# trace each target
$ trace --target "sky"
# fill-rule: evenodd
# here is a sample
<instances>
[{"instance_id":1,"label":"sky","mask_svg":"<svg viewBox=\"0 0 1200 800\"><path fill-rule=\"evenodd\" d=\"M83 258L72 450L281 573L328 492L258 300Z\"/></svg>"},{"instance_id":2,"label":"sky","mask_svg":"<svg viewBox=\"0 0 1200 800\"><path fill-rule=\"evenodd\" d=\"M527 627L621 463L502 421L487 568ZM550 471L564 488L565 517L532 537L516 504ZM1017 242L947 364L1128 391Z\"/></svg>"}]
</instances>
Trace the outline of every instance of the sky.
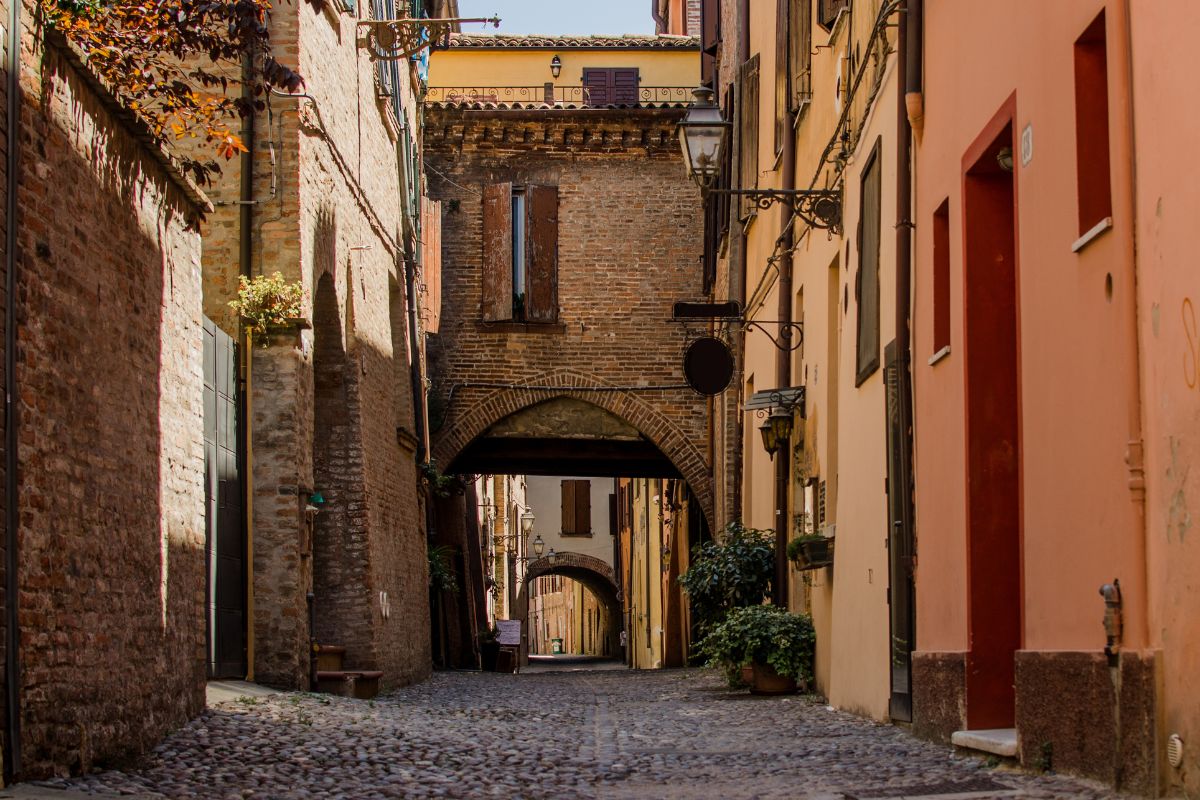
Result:
<instances>
[{"instance_id":1,"label":"sky","mask_svg":"<svg viewBox=\"0 0 1200 800\"><path fill-rule=\"evenodd\" d=\"M654 23L650 12L652 0L459 0L459 11L462 17L490 17L498 13L502 21L498 30L489 25L486 32L520 34L595 34L654 33ZM464 24L462 28L465 33L478 33L484 31L480 24Z\"/></svg>"}]
</instances>

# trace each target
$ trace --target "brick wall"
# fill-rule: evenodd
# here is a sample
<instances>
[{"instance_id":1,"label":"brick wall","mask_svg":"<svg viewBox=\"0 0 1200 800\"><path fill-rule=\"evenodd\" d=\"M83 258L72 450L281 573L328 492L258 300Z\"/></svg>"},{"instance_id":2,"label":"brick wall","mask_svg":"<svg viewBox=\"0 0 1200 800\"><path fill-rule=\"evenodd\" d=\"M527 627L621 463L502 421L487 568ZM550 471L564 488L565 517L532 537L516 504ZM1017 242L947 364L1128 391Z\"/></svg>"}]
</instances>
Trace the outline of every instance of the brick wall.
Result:
<instances>
[{"instance_id":1,"label":"brick wall","mask_svg":"<svg viewBox=\"0 0 1200 800\"><path fill-rule=\"evenodd\" d=\"M563 113L429 109L425 141L431 196L443 200L443 315L440 334L431 338L430 353L436 401L444 406L445 419L433 450L444 467L469 440L501 417L539 400L571 394L600 405L640 428L688 477L705 508L711 512L712 492L707 452L706 401L686 387L682 369L685 344L698 333L670 320L673 301L701 297L701 218L698 192L686 177L672 128L683 111L638 109L619 111ZM481 192L485 184L504 181L558 186L559 326L518 328L481 324L482 250ZM559 386L551 391L486 388L457 385L471 382ZM681 386L685 388L595 392L577 387Z\"/></svg>"},{"instance_id":2,"label":"brick wall","mask_svg":"<svg viewBox=\"0 0 1200 800\"><path fill-rule=\"evenodd\" d=\"M30 777L81 771L144 751L203 708L205 672L201 278L199 236L191 230L201 198L138 142L138 130L83 74L64 51L43 45L28 28L23 35L23 107L17 377L20 400L20 570L22 775Z\"/></svg>"}]
</instances>

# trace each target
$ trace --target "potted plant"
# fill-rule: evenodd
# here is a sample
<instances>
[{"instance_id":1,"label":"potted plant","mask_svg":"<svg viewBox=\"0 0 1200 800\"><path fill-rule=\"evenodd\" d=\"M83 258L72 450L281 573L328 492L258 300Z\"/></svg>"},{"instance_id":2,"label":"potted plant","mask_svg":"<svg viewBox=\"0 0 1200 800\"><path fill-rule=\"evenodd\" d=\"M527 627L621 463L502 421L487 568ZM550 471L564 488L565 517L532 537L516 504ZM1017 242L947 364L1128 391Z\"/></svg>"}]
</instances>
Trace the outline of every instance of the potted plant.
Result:
<instances>
[{"instance_id":1,"label":"potted plant","mask_svg":"<svg viewBox=\"0 0 1200 800\"><path fill-rule=\"evenodd\" d=\"M498 631L496 627L480 630L478 637L481 662L481 670L489 672L496 672L498 658L501 647L498 640Z\"/></svg>"},{"instance_id":2,"label":"potted plant","mask_svg":"<svg viewBox=\"0 0 1200 800\"><path fill-rule=\"evenodd\" d=\"M798 536L790 541L787 548L787 556L802 570L815 569L833 564L834 548L834 540L821 534L814 533Z\"/></svg>"},{"instance_id":3,"label":"potted plant","mask_svg":"<svg viewBox=\"0 0 1200 800\"><path fill-rule=\"evenodd\" d=\"M720 541L705 542L692 552L690 568L678 578L679 583L688 596L692 618L696 621L697 632L702 636L723 620L734 608L760 605L769 591L774 573L774 532L744 527L738 522L729 523Z\"/></svg>"},{"instance_id":4,"label":"potted plant","mask_svg":"<svg viewBox=\"0 0 1200 800\"><path fill-rule=\"evenodd\" d=\"M802 614L792 614L777 606L760 605L735 609L701 641L700 650L706 656L708 665L721 668L732 686L741 685L743 666L750 665L750 691L756 694L778 694L795 692L798 685L807 687L811 684L815 649L815 631L810 617Z\"/></svg>"},{"instance_id":5,"label":"potted plant","mask_svg":"<svg viewBox=\"0 0 1200 800\"><path fill-rule=\"evenodd\" d=\"M229 306L239 315L250 333L260 335L263 347L269 343L269 334L292 328L306 328L310 325L303 317L305 294L301 282L288 282L279 271L270 276L259 275L249 279L240 275L237 298L229 302Z\"/></svg>"}]
</instances>

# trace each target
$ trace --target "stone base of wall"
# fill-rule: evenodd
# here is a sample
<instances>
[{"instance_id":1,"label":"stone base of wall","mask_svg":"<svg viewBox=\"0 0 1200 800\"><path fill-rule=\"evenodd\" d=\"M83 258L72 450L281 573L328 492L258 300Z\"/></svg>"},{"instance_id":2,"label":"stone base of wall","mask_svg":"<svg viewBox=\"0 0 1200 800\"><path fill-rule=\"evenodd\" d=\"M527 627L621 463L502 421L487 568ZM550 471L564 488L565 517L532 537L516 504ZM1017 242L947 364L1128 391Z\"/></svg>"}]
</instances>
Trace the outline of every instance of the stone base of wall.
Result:
<instances>
[{"instance_id":1,"label":"stone base of wall","mask_svg":"<svg viewBox=\"0 0 1200 800\"><path fill-rule=\"evenodd\" d=\"M952 734L966 727L966 689L965 676L966 652L914 652L912 656L913 730L917 735L931 740L948 743Z\"/></svg>"},{"instance_id":2,"label":"stone base of wall","mask_svg":"<svg viewBox=\"0 0 1200 800\"><path fill-rule=\"evenodd\" d=\"M1016 653L1016 720L1021 761L1026 768L1065 771L1101 780L1120 789L1146 794L1153 794L1156 782L1155 753L1155 713L1156 659L1136 653L1122 653L1117 667L1110 667L1103 652L1062 652L1024 651Z\"/></svg>"}]
</instances>

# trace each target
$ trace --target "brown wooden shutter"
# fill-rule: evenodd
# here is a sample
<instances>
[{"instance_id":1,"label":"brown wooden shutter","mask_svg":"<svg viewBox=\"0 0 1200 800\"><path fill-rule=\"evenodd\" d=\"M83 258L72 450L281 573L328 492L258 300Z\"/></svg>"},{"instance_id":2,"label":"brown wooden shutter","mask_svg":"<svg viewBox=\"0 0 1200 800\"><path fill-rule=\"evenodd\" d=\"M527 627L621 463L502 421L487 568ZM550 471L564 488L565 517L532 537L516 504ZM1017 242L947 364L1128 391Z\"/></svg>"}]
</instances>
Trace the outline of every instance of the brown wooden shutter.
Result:
<instances>
[{"instance_id":1,"label":"brown wooden shutter","mask_svg":"<svg viewBox=\"0 0 1200 800\"><path fill-rule=\"evenodd\" d=\"M558 188L554 186L529 186L526 190L526 271L527 275L526 298L526 319L531 322L552 322L557 319L558 301Z\"/></svg>"},{"instance_id":2,"label":"brown wooden shutter","mask_svg":"<svg viewBox=\"0 0 1200 800\"><path fill-rule=\"evenodd\" d=\"M421 214L422 220L421 241L423 290L421 304L421 312L424 330L429 333L439 333L441 302L441 213L442 203L425 197L423 201Z\"/></svg>"},{"instance_id":3,"label":"brown wooden shutter","mask_svg":"<svg viewBox=\"0 0 1200 800\"><path fill-rule=\"evenodd\" d=\"M639 96L639 70L635 68L619 68L611 70L612 87L611 92L611 102L616 104L631 105L637 105Z\"/></svg>"},{"instance_id":4,"label":"brown wooden shutter","mask_svg":"<svg viewBox=\"0 0 1200 800\"><path fill-rule=\"evenodd\" d=\"M605 105L611 103L612 69L584 68L583 73L583 84L585 92L585 104L590 106Z\"/></svg>"},{"instance_id":5,"label":"brown wooden shutter","mask_svg":"<svg viewBox=\"0 0 1200 800\"><path fill-rule=\"evenodd\" d=\"M879 274L881 219L881 190L880 147L878 141L862 173L859 245L859 267L856 294L858 299L857 322L857 369L856 386L861 384L878 369L880 361L880 285Z\"/></svg>"},{"instance_id":6,"label":"brown wooden shutter","mask_svg":"<svg viewBox=\"0 0 1200 800\"><path fill-rule=\"evenodd\" d=\"M788 88L789 84L789 47L790 25L789 14L791 10L792 0L776 0L776 51L774 84L775 94L775 108L774 149L777 156L782 150L785 136L790 135L790 129L788 112L789 106Z\"/></svg>"},{"instance_id":7,"label":"brown wooden shutter","mask_svg":"<svg viewBox=\"0 0 1200 800\"><path fill-rule=\"evenodd\" d=\"M609 535L616 536L618 532L618 498L616 493L610 493L608 506L609 516Z\"/></svg>"},{"instance_id":8,"label":"brown wooden shutter","mask_svg":"<svg viewBox=\"0 0 1200 800\"><path fill-rule=\"evenodd\" d=\"M590 480L576 480L574 489L575 511L575 533L587 535L592 533L591 528Z\"/></svg>"},{"instance_id":9,"label":"brown wooden shutter","mask_svg":"<svg viewBox=\"0 0 1200 800\"><path fill-rule=\"evenodd\" d=\"M789 53L789 107L794 112L799 110L803 102L811 98L812 13L812 0L790 0L791 6L789 13L790 30L789 35L790 44Z\"/></svg>"},{"instance_id":10,"label":"brown wooden shutter","mask_svg":"<svg viewBox=\"0 0 1200 800\"><path fill-rule=\"evenodd\" d=\"M484 185L483 198L482 308L484 321L499 321L511 319L513 304L512 265L512 183L507 183Z\"/></svg>"},{"instance_id":11,"label":"brown wooden shutter","mask_svg":"<svg viewBox=\"0 0 1200 800\"><path fill-rule=\"evenodd\" d=\"M818 21L821 26L827 29L831 28L841 10L849 5L849 0L818 0L819 4L818 13Z\"/></svg>"},{"instance_id":12,"label":"brown wooden shutter","mask_svg":"<svg viewBox=\"0 0 1200 800\"><path fill-rule=\"evenodd\" d=\"M760 114L759 93L759 55L755 54L742 67L739 106L741 115L740 138L740 189L757 189L758 179L759 118ZM742 197L741 215L745 219L755 212L756 207L752 201Z\"/></svg>"},{"instance_id":13,"label":"brown wooden shutter","mask_svg":"<svg viewBox=\"0 0 1200 800\"><path fill-rule=\"evenodd\" d=\"M715 76L716 58L720 36L719 20L720 16L720 5L719 0L702 0L701 17L701 45L702 49L701 66L701 82L708 86Z\"/></svg>"},{"instance_id":14,"label":"brown wooden shutter","mask_svg":"<svg viewBox=\"0 0 1200 800\"><path fill-rule=\"evenodd\" d=\"M575 504L575 480L562 480L561 485L561 495L562 499L561 510L561 534L575 534L576 515Z\"/></svg>"}]
</instances>

